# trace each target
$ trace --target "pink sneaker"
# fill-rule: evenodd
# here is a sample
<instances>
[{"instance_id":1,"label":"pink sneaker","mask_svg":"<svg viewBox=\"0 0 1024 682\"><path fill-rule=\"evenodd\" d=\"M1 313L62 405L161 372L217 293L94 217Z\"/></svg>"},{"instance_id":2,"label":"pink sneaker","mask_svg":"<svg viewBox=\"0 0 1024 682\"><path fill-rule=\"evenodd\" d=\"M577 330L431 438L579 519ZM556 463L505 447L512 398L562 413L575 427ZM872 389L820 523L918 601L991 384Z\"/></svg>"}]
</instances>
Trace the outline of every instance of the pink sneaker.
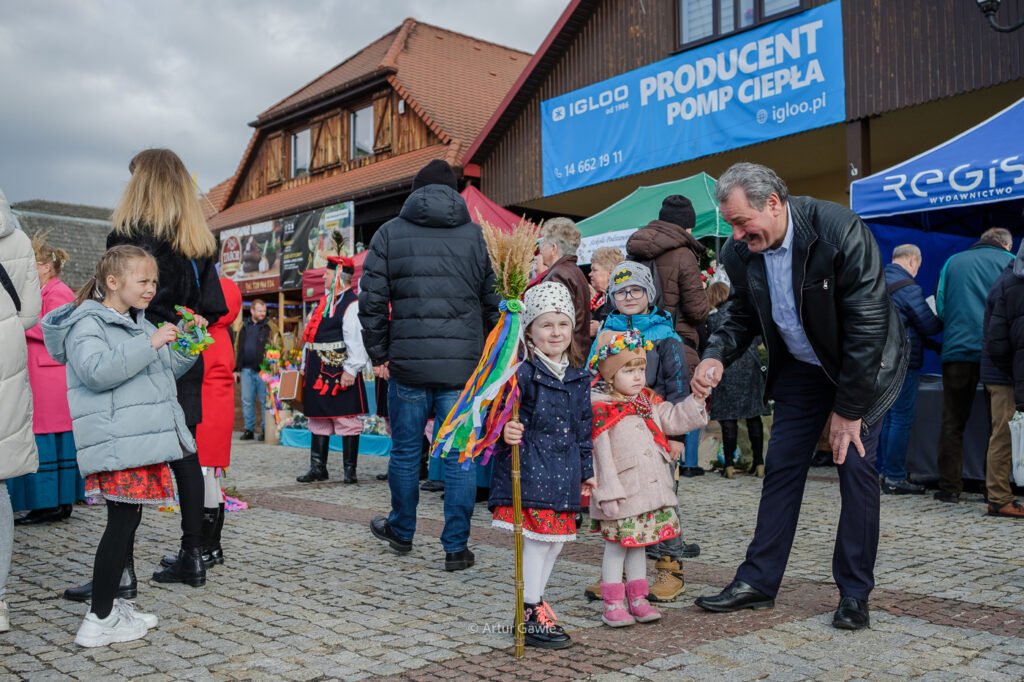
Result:
<instances>
[{"instance_id":1,"label":"pink sneaker","mask_svg":"<svg viewBox=\"0 0 1024 682\"><path fill-rule=\"evenodd\" d=\"M622 627L635 624L635 620L626 608L625 599L625 587L623 583L607 583L601 582L601 593L604 604L604 612L601 620L610 627Z\"/></svg>"},{"instance_id":2,"label":"pink sneaker","mask_svg":"<svg viewBox=\"0 0 1024 682\"><path fill-rule=\"evenodd\" d=\"M625 590L628 602L629 611L637 622L646 623L659 620L662 616L660 612L654 607L650 603L647 598L649 593L649 586L646 579L639 579L625 583Z\"/></svg>"}]
</instances>

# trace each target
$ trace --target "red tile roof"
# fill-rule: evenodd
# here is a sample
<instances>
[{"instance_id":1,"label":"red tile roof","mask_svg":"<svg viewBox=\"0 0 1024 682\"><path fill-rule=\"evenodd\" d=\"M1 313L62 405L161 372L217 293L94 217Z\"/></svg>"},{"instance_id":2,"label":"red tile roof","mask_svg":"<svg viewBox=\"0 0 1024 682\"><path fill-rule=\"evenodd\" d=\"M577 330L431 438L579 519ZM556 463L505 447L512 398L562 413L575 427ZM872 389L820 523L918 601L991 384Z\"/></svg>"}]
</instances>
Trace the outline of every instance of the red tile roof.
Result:
<instances>
[{"instance_id":1,"label":"red tile roof","mask_svg":"<svg viewBox=\"0 0 1024 682\"><path fill-rule=\"evenodd\" d=\"M459 153L460 145L436 144L412 152L374 163L327 178L230 206L207 221L213 232L228 227L243 225L301 212L329 204L334 201L346 201L391 186L408 186L415 174L432 159L443 159L454 165Z\"/></svg>"},{"instance_id":2,"label":"red tile roof","mask_svg":"<svg viewBox=\"0 0 1024 682\"><path fill-rule=\"evenodd\" d=\"M211 189L210 200L220 212L207 219L214 230L297 212L408 182L429 159L444 158L454 167L460 167L460 152L476 137L529 60L530 54L409 19L353 56L264 111L253 125L257 127L234 176L215 188L222 203L218 206ZM261 130L281 117L298 112L369 79L384 77L405 101L407 106L425 121L442 143L296 187L238 204L229 205L236 186L265 135Z\"/></svg>"},{"instance_id":3,"label":"red tile roof","mask_svg":"<svg viewBox=\"0 0 1024 682\"><path fill-rule=\"evenodd\" d=\"M204 214L204 218L209 221L211 217L215 215L222 210L226 202L234 181L234 177L230 177L213 187L207 192L200 196L200 203Z\"/></svg>"}]
</instances>

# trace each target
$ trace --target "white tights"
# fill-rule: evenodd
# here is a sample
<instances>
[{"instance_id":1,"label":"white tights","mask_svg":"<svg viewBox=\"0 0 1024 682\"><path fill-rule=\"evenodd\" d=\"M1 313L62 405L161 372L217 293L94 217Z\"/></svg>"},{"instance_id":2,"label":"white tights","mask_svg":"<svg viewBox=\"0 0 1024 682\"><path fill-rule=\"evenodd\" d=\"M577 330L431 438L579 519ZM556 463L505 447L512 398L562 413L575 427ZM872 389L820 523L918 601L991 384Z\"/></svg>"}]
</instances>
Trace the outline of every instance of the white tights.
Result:
<instances>
[{"instance_id":1,"label":"white tights","mask_svg":"<svg viewBox=\"0 0 1024 682\"><path fill-rule=\"evenodd\" d=\"M556 559L562 549L563 543L541 541L523 537L523 546L524 603L536 604L541 602Z\"/></svg>"},{"instance_id":2,"label":"white tights","mask_svg":"<svg viewBox=\"0 0 1024 682\"><path fill-rule=\"evenodd\" d=\"M621 583L624 568L627 582L646 578L646 561L645 548L641 547L626 548L616 542L605 541L604 546L604 551L602 563L602 583Z\"/></svg>"},{"instance_id":3,"label":"white tights","mask_svg":"<svg viewBox=\"0 0 1024 682\"><path fill-rule=\"evenodd\" d=\"M204 482L205 486L204 493L204 508L215 509L223 502L220 480L215 474L216 470L214 467L203 467Z\"/></svg>"}]
</instances>

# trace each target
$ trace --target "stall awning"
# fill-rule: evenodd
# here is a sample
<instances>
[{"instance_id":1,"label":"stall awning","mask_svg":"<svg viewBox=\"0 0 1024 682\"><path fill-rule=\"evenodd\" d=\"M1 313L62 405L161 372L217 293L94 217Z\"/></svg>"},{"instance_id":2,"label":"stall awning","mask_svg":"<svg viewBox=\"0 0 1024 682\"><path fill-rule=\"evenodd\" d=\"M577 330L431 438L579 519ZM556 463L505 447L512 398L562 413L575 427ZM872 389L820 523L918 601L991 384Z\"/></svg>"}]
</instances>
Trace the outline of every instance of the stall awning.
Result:
<instances>
[{"instance_id":1,"label":"stall awning","mask_svg":"<svg viewBox=\"0 0 1024 682\"><path fill-rule=\"evenodd\" d=\"M472 221L479 222L480 218L506 232L511 232L519 222L520 217L494 202L472 185L467 185L461 193L466 203Z\"/></svg>"},{"instance_id":2,"label":"stall awning","mask_svg":"<svg viewBox=\"0 0 1024 682\"><path fill-rule=\"evenodd\" d=\"M729 237L732 233L728 224L721 219L714 195L717 180L704 172L690 177L651 186L644 186L600 212L578 223L577 226L583 237L579 251L579 264L590 263L590 256L595 249L602 247L624 248L626 242L631 234L658 217L663 200L670 195L680 194L690 199L696 213L696 224L692 235L697 238L710 237Z\"/></svg>"},{"instance_id":3,"label":"stall awning","mask_svg":"<svg viewBox=\"0 0 1024 682\"><path fill-rule=\"evenodd\" d=\"M904 162L851 184L851 206L863 219L902 217L884 222L926 229L946 230L945 225L958 226L965 231L964 216L983 216L976 208L1002 202L1024 200L1024 98L987 120L940 145ZM929 215L941 211L943 215Z\"/></svg>"}]
</instances>

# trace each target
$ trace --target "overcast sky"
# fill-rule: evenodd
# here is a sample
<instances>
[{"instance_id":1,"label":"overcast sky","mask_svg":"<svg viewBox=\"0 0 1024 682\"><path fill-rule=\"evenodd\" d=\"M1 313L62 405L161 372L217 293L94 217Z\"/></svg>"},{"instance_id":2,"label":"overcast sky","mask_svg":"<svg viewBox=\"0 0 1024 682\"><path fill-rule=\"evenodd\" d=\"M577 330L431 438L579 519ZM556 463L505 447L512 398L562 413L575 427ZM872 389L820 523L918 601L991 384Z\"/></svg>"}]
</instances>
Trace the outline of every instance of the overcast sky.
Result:
<instances>
[{"instance_id":1,"label":"overcast sky","mask_svg":"<svg viewBox=\"0 0 1024 682\"><path fill-rule=\"evenodd\" d=\"M566 5L568 0L257 0L165 0L161 2L122 0L36 0L4 3L0 21L0 185L11 201L41 199L113 207L128 178L127 164L136 151L149 147L170 147L180 155L205 190L234 173L252 131L248 124L262 111L410 17L533 53Z\"/></svg>"}]
</instances>

